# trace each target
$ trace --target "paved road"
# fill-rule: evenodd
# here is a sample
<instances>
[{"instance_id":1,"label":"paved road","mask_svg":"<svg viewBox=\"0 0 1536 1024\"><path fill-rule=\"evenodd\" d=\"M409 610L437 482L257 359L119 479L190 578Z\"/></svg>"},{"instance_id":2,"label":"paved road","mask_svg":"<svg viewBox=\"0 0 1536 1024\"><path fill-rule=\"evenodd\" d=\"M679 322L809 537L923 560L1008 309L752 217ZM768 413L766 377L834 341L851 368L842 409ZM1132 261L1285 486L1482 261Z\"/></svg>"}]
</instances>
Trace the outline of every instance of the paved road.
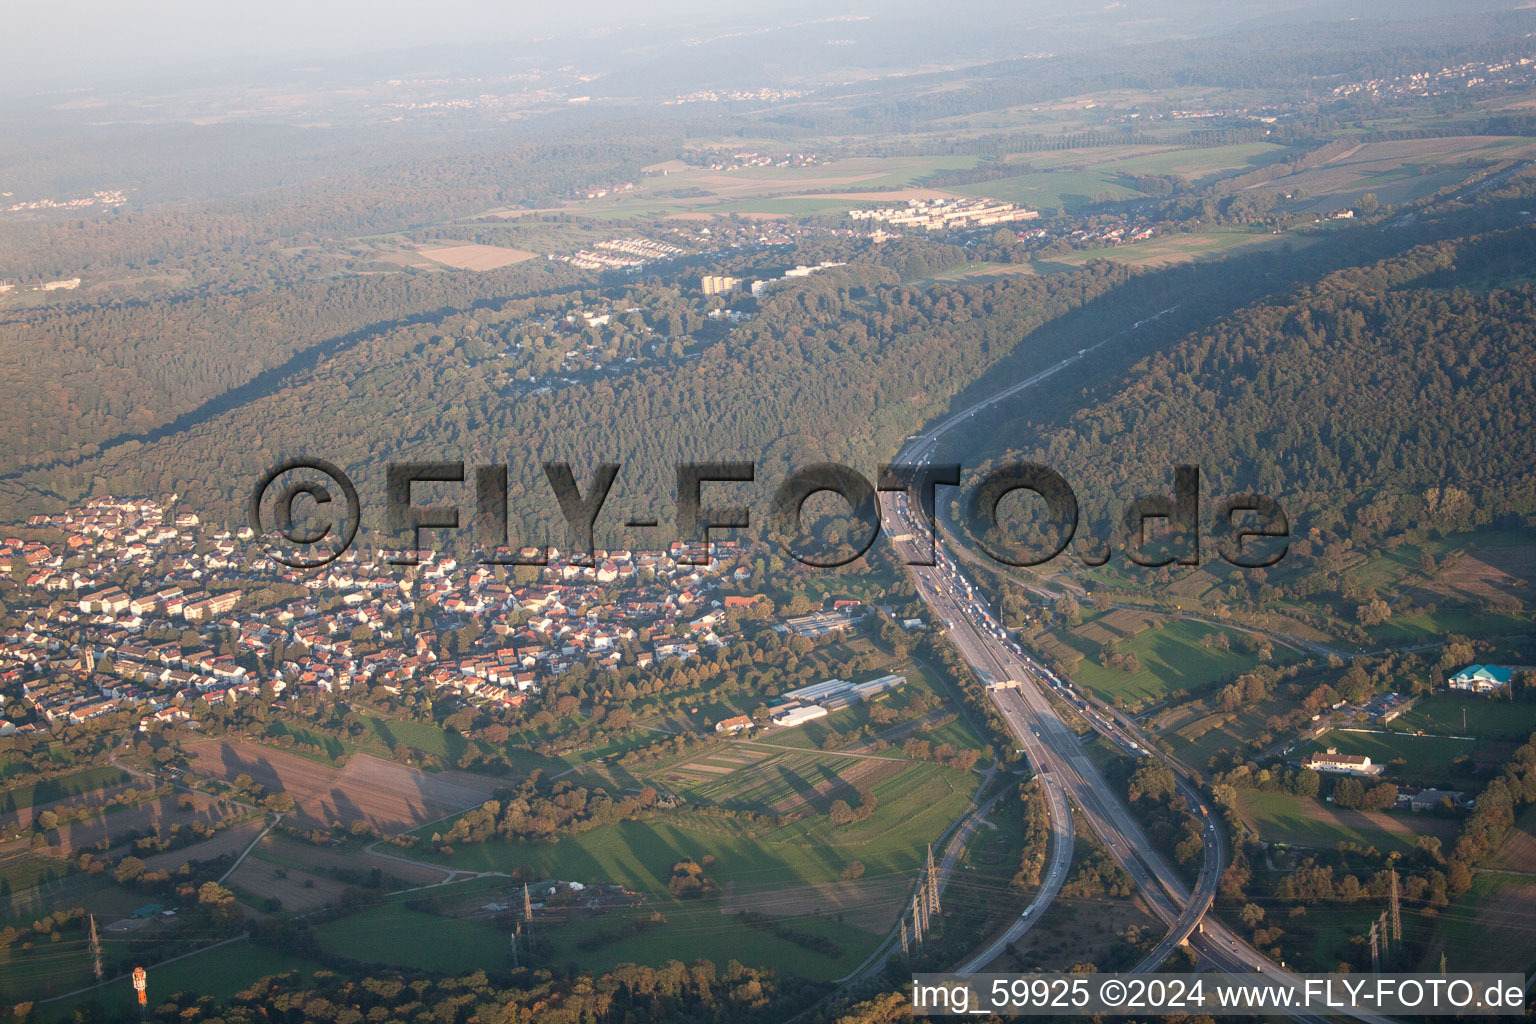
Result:
<instances>
[{"instance_id":1,"label":"paved road","mask_svg":"<svg viewBox=\"0 0 1536 1024\"><path fill-rule=\"evenodd\" d=\"M1135 969L1153 971L1181 944L1188 940L1205 964L1227 973L1262 972L1282 982L1296 979L1213 918L1206 920L1226 857L1223 840L1208 806L1175 765L1180 791L1200 818L1205 849L1202 868L1192 891L1154 848L1126 805L1118 799L1046 696L1046 689L1071 690L1067 685L1009 641L989 609L954 562L944 554L941 533L937 566L913 564L928 554L917 540L893 541L912 572L919 593L964 658L989 688L989 695L1036 772L1048 781L1048 791L1064 797L1049 802L1053 850L1070 852L1072 833L1064 798L1069 796L1133 881L1150 908L1169 927L1164 939ZM944 434L1001 401L1044 382L1107 342L1108 338L970 408L955 413L924 434L911 438L898 462L921 465L931 462ZM882 525L889 537L927 538L928 530L902 492L881 492ZM1134 756L1159 756L1131 724L1081 704L1080 708L1093 728ZM1056 894L1053 890L999 940L978 951L961 969L975 971L996 957L1008 945L1007 933L1022 934ZM1324 1018L1299 1014L1293 1018L1314 1024ZM1356 1013L1356 1018L1378 1024L1384 1019Z\"/></svg>"},{"instance_id":2,"label":"paved road","mask_svg":"<svg viewBox=\"0 0 1536 1024\"><path fill-rule=\"evenodd\" d=\"M274 819L261 830L251 842L238 856L232 865L217 881L221 883L228 879L239 867L254 848L282 819L284 815L280 811Z\"/></svg>"},{"instance_id":3,"label":"paved road","mask_svg":"<svg viewBox=\"0 0 1536 1024\"><path fill-rule=\"evenodd\" d=\"M1073 822L1064 792L1054 780L1041 776L1039 781L1048 806L1047 813L1051 826L1049 862L1035 897L1018 918L990 943L955 969L963 973L977 972L994 960L1038 922L1046 909L1056 898L1066 878L1071 863L1075 839Z\"/></svg>"}]
</instances>

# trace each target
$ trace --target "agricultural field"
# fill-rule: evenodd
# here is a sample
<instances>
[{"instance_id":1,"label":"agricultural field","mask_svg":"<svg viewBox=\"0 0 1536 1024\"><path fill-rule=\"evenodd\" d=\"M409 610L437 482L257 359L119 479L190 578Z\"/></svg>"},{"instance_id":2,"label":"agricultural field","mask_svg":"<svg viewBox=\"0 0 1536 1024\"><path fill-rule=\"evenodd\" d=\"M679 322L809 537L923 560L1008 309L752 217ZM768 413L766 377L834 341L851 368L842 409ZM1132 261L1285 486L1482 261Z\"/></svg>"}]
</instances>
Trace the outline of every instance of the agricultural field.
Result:
<instances>
[{"instance_id":1,"label":"agricultural field","mask_svg":"<svg viewBox=\"0 0 1536 1024\"><path fill-rule=\"evenodd\" d=\"M1512 600L1523 601L1536 597L1536 555L1532 551L1528 536L1516 531L1488 530L1466 537L1453 538L1457 542L1450 552L1437 554L1440 564L1424 588L1429 592L1456 599L1507 603Z\"/></svg>"},{"instance_id":2,"label":"agricultural field","mask_svg":"<svg viewBox=\"0 0 1536 1024\"><path fill-rule=\"evenodd\" d=\"M339 841L339 845L319 847L275 833L268 833L252 852L252 856L279 866L328 877L349 877L368 873L376 868L380 871L385 889L404 888L431 884L442 880L447 876L443 870L431 865L410 862L367 852L368 843L362 840Z\"/></svg>"},{"instance_id":3,"label":"agricultural field","mask_svg":"<svg viewBox=\"0 0 1536 1024\"><path fill-rule=\"evenodd\" d=\"M282 910L303 913L338 902L346 884L325 876L278 864L254 854L245 858L224 884L231 889L242 902L258 910L271 911Z\"/></svg>"},{"instance_id":4,"label":"agricultural field","mask_svg":"<svg viewBox=\"0 0 1536 1024\"><path fill-rule=\"evenodd\" d=\"M360 820L385 833L413 827L483 803L497 787L491 779L458 772L428 773L360 753L353 756L344 768L337 769L291 753L244 742L232 743L210 739L188 747L194 771L229 783L243 773L270 792L287 792L294 797L299 815L322 828L337 820L345 824Z\"/></svg>"},{"instance_id":5,"label":"agricultural field","mask_svg":"<svg viewBox=\"0 0 1536 1024\"><path fill-rule=\"evenodd\" d=\"M1348 204L1367 192L1375 192L1382 204L1397 204L1430 195L1437 190L1462 180L1472 169L1499 160L1528 159L1536 147L1529 139L1472 136L1366 143L1344 153L1325 164L1253 187L1295 193L1314 199L1311 208L1321 211Z\"/></svg>"},{"instance_id":6,"label":"agricultural field","mask_svg":"<svg viewBox=\"0 0 1536 1024\"><path fill-rule=\"evenodd\" d=\"M179 870L182 865L194 861L211 861L226 855L238 855L266 826L265 817L254 817L250 820L229 826L204 841L142 858L148 870Z\"/></svg>"},{"instance_id":7,"label":"agricultural field","mask_svg":"<svg viewBox=\"0 0 1536 1024\"><path fill-rule=\"evenodd\" d=\"M1395 615L1384 623L1369 630L1373 643L1384 646L1405 646L1442 641L1448 633L1472 637L1497 637L1518 636L1529 629L1529 614L1522 611L1494 611L1447 602L1436 607L1433 612L1423 611L1408 615Z\"/></svg>"},{"instance_id":8,"label":"agricultural field","mask_svg":"<svg viewBox=\"0 0 1536 1024\"><path fill-rule=\"evenodd\" d=\"M98 766L52 779L7 788L0 797L0 824L7 822L12 814L29 809L39 812L51 805L88 795L102 796L101 790L114 790L130 781L130 776L120 769L110 766Z\"/></svg>"},{"instance_id":9,"label":"agricultural field","mask_svg":"<svg viewBox=\"0 0 1536 1024\"><path fill-rule=\"evenodd\" d=\"M1102 259L1131 266L1160 267L1225 256L1237 251L1280 247L1297 249L1311 243L1312 239L1286 234L1234 230L1202 232L1177 232L1158 235L1148 240L1096 249L1078 251L1054 257L1040 266L1060 269L1073 268L1095 259Z\"/></svg>"},{"instance_id":10,"label":"agricultural field","mask_svg":"<svg viewBox=\"0 0 1536 1024\"><path fill-rule=\"evenodd\" d=\"M1049 211L1061 206L1070 212L1101 199L1117 200L1138 198L1144 195L1129 184L1126 178L1147 175L1179 175L1196 181L1261 167L1282 157L1288 151L1281 145L1259 142L1216 147L1170 148L1129 146L1017 154L1010 159L1022 166L1019 175L954 188L955 193L1006 200Z\"/></svg>"},{"instance_id":11,"label":"agricultural field","mask_svg":"<svg viewBox=\"0 0 1536 1024\"><path fill-rule=\"evenodd\" d=\"M42 936L29 950L19 943L0 950L0 997L8 997L11 993L60 994L90 983L90 964L88 951L76 930L55 944Z\"/></svg>"},{"instance_id":12,"label":"agricultural field","mask_svg":"<svg viewBox=\"0 0 1536 1024\"><path fill-rule=\"evenodd\" d=\"M192 825L196 822L213 829L220 822L245 814L245 810L226 800L199 793L178 792L159 796L139 803L105 808L84 819L67 822L47 833L47 846L41 849L52 856L67 858L104 840L115 844L123 841L130 831L141 835L168 830L177 825ZM13 852L23 840L18 840L2 850Z\"/></svg>"},{"instance_id":13,"label":"agricultural field","mask_svg":"<svg viewBox=\"0 0 1536 1024\"><path fill-rule=\"evenodd\" d=\"M440 758L452 764L473 746L477 750L486 752L496 749L493 744L437 725L418 721L386 719L374 716L362 716L370 731L363 746L391 755L399 747ZM528 740L527 736L513 736L500 750L512 764L523 770L563 771L581 758L565 761L542 756L517 745ZM345 750L350 753L360 748L353 746ZM329 743L336 744L328 737L324 737Z\"/></svg>"},{"instance_id":14,"label":"agricultural field","mask_svg":"<svg viewBox=\"0 0 1536 1024\"><path fill-rule=\"evenodd\" d=\"M497 269L537 257L533 253L521 250L483 244L465 243L438 247L422 247L419 251L422 255L437 263L456 269L484 271Z\"/></svg>"},{"instance_id":15,"label":"agricultural field","mask_svg":"<svg viewBox=\"0 0 1536 1024\"><path fill-rule=\"evenodd\" d=\"M1204 768L1222 749L1234 753L1241 751L1265 729L1269 718L1292 711L1297 706L1286 700L1276 698L1244 706L1233 712L1209 711L1202 705L1193 708L1193 715L1183 717L1171 723L1160 735L1171 743L1174 754L1197 768Z\"/></svg>"},{"instance_id":16,"label":"agricultural field","mask_svg":"<svg viewBox=\"0 0 1536 1024\"><path fill-rule=\"evenodd\" d=\"M1141 198L1144 194L1121 182L1117 173L1104 167L1035 172L974 184L955 187L952 191L961 195L1002 200L1051 213L1060 207L1073 214L1096 202Z\"/></svg>"},{"instance_id":17,"label":"agricultural field","mask_svg":"<svg viewBox=\"0 0 1536 1024\"><path fill-rule=\"evenodd\" d=\"M924 178L939 171L973 167L976 157L960 155L940 157L915 156L847 158L813 166L788 168L754 167L730 172L692 166L639 180L635 191L569 204L565 210L588 217L625 219L642 216L683 216L691 218L729 214L797 215L842 212L857 203L904 201L920 192L904 193ZM921 195L953 194L923 188Z\"/></svg>"},{"instance_id":18,"label":"agricultural field","mask_svg":"<svg viewBox=\"0 0 1536 1024\"><path fill-rule=\"evenodd\" d=\"M1314 849L1333 849L1342 841L1375 847L1384 852L1411 851L1420 835L1435 835L1447 844L1453 841L1459 829L1459 821L1422 814L1352 811L1337 808L1319 799L1298 797L1288 793L1245 790L1239 793L1239 810L1245 821L1264 841Z\"/></svg>"},{"instance_id":19,"label":"agricultural field","mask_svg":"<svg viewBox=\"0 0 1536 1024\"><path fill-rule=\"evenodd\" d=\"M136 892L118 887L109 876L78 871L66 862L43 856L27 856L9 860L0 866L0 923L28 924L41 914L58 907L83 906L97 914L99 920L112 921L144 902Z\"/></svg>"},{"instance_id":20,"label":"agricultural field","mask_svg":"<svg viewBox=\"0 0 1536 1024\"><path fill-rule=\"evenodd\" d=\"M16 798L15 808L0 811L0 835L9 836L24 835L34 828L39 816L45 812L74 813L87 808L100 809L113 799L133 800L152 794L152 783L133 779L122 772L121 778L101 786L79 790L73 795L33 802L38 797L55 791L49 783L42 783L37 787L20 787L6 796ZM54 782L68 783L69 777ZM132 795L137 789L139 796Z\"/></svg>"},{"instance_id":21,"label":"agricultural field","mask_svg":"<svg viewBox=\"0 0 1536 1024\"><path fill-rule=\"evenodd\" d=\"M1412 582L1421 590L1415 593L1416 600L1459 599L1486 600L1523 599L1536 595L1536 565L1523 534L1517 530L1488 529L1431 539L1376 552L1349 568L1360 582L1376 588L1394 588ZM1424 580L1421 560L1427 554L1437 562L1428 580Z\"/></svg>"},{"instance_id":22,"label":"agricultural field","mask_svg":"<svg viewBox=\"0 0 1536 1024\"><path fill-rule=\"evenodd\" d=\"M1269 165L1288 153L1287 147L1270 142L1255 142L1221 146L1174 149L1119 160L1110 165L1116 171L1132 175L1179 175L1194 181L1228 171L1246 171Z\"/></svg>"}]
</instances>

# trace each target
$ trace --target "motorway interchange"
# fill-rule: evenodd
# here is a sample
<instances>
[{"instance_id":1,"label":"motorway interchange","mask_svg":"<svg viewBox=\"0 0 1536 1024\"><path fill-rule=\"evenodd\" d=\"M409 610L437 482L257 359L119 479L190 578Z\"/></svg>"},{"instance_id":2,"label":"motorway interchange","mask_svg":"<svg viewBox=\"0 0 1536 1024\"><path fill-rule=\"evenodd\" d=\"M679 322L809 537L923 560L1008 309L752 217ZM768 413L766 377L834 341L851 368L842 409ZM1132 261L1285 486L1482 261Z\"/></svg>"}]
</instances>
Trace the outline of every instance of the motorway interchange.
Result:
<instances>
[{"instance_id":1,"label":"motorway interchange","mask_svg":"<svg viewBox=\"0 0 1536 1024\"><path fill-rule=\"evenodd\" d=\"M1134 882L1152 912L1168 926L1167 934L1134 970L1155 971L1186 940L1196 953L1201 966L1228 973L1263 972L1281 982L1298 983L1293 975L1261 954L1215 918L1207 918L1224 865L1225 847L1212 811L1178 765L1171 762L1181 794L1200 818L1204 843L1204 863L1192 892L1156 851L1124 802L1114 793L1050 701L1048 689L1074 708L1099 733L1132 757L1161 757L1129 721L1095 705L1030 656L1008 635L955 562L943 553L943 532L934 542L929 566L931 529L900 490L880 493L882 526L913 573L917 590L962 656L988 688L989 695L1038 777L1046 800L1051 832L1051 855L1036 898L1006 930L956 968L962 972L979 972L1030 929L1058 894L1070 865L1074 836L1069 799ZM1101 341L973 406L951 415L929 431L910 440L899 461L908 466L928 466L944 435L979 412L1044 381L1106 343ZM1379 1022L1385 1019L1356 1012L1356 1019ZM1297 1020L1318 1021L1315 1015L1295 1014Z\"/></svg>"}]
</instances>

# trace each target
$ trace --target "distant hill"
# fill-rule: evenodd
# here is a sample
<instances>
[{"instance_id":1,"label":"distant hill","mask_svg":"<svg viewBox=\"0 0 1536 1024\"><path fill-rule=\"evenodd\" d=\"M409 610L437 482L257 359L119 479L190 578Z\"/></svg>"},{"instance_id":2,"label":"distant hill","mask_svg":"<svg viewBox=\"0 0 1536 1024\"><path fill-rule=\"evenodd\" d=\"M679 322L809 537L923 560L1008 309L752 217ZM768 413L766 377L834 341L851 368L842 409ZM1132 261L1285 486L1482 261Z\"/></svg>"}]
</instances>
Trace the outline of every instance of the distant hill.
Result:
<instances>
[{"instance_id":1,"label":"distant hill","mask_svg":"<svg viewBox=\"0 0 1536 1024\"><path fill-rule=\"evenodd\" d=\"M1414 529L1451 530L1527 517L1536 509L1536 434L1532 401L1536 394L1536 286L1525 278L1536 247L1536 231L1523 229L1415 249L1375 265L1336 272L1278 302L1250 306L1137 365L1117 391L1080 411L1022 456L1056 467L1073 484L1087 516L1100 518L1139 494L1170 492L1174 464L1199 464L1209 510L1218 494L1252 489L1281 499L1297 537L1311 530L1363 544Z\"/></svg>"}]
</instances>

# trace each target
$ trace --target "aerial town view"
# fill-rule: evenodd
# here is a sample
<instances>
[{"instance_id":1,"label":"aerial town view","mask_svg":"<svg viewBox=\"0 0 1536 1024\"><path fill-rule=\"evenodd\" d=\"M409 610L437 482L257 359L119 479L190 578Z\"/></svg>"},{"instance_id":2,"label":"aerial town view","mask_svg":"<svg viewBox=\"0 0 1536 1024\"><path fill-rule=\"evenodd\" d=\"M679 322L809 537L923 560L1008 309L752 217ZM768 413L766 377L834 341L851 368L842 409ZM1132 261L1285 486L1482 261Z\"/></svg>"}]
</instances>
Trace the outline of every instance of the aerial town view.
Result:
<instances>
[{"instance_id":1,"label":"aerial town view","mask_svg":"<svg viewBox=\"0 0 1536 1024\"><path fill-rule=\"evenodd\" d=\"M70 17L27 0L0 18L0 1020L373 1024L884 1024L926 1017L1383 1022L1532 1016L1536 953L1536 7L1507 0L841 3L375 5L275 0L259 16L176 0L140 6L89 0Z\"/></svg>"}]
</instances>

